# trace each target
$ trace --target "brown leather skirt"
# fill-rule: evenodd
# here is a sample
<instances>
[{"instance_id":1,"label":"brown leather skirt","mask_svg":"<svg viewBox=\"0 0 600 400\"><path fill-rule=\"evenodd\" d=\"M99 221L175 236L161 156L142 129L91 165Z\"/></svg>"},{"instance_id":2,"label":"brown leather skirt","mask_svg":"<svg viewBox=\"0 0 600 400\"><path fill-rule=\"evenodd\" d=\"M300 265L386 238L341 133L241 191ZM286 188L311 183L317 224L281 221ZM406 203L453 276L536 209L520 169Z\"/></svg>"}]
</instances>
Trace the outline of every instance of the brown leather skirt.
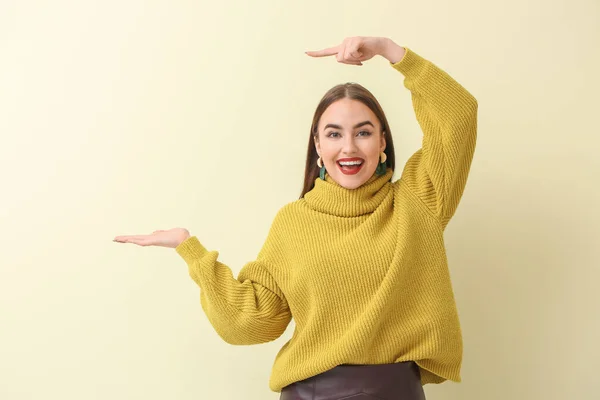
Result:
<instances>
[{"instance_id":1,"label":"brown leather skirt","mask_svg":"<svg viewBox=\"0 0 600 400\"><path fill-rule=\"evenodd\" d=\"M369 365L341 365L323 373L289 385L282 389L280 400L393 400L425 400L425 394L420 379L419 367L413 361L389 364Z\"/></svg>"}]
</instances>

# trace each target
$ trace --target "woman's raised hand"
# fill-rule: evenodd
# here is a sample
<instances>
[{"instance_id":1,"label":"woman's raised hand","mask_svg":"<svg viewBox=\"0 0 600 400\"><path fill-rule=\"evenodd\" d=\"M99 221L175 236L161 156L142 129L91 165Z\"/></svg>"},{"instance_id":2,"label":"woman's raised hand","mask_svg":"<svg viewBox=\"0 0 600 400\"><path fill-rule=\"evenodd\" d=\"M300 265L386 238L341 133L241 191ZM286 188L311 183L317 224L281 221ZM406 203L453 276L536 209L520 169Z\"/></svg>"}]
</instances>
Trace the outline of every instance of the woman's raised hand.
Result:
<instances>
[{"instance_id":1,"label":"woman's raised hand","mask_svg":"<svg viewBox=\"0 0 600 400\"><path fill-rule=\"evenodd\" d=\"M370 59L379 54L393 63L402 59L406 49L394 43L391 39L384 37L370 37L357 36L345 38L342 43L336 46L316 51L307 51L306 54L312 57L323 57L335 55L338 62L353 65L363 65L362 62Z\"/></svg>"},{"instance_id":2,"label":"woman's raised hand","mask_svg":"<svg viewBox=\"0 0 600 400\"><path fill-rule=\"evenodd\" d=\"M167 230L157 230L150 234L140 235L116 236L112 241L123 243L132 243L141 246L158 246L162 247L175 248L185 240L191 236L188 230L183 228L174 228Z\"/></svg>"}]
</instances>

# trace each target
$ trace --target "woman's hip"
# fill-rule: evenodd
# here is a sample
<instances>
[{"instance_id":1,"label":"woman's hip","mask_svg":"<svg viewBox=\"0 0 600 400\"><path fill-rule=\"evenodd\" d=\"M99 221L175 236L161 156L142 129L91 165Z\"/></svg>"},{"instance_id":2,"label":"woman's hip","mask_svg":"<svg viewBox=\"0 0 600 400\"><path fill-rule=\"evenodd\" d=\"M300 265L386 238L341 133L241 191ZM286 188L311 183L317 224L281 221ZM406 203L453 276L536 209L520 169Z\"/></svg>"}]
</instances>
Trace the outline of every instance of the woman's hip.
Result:
<instances>
[{"instance_id":1,"label":"woman's hip","mask_svg":"<svg viewBox=\"0 0 600 400\"><path fill-rule=\"evenodd\" d=\"M425 400L424 392L421 384L419 368L413 361L389 364L367 365L341 365L322 373L304 380L289 385L282 389L280 400L339 400L343 399L354 400Z\"/></svg>"}]
</instances>

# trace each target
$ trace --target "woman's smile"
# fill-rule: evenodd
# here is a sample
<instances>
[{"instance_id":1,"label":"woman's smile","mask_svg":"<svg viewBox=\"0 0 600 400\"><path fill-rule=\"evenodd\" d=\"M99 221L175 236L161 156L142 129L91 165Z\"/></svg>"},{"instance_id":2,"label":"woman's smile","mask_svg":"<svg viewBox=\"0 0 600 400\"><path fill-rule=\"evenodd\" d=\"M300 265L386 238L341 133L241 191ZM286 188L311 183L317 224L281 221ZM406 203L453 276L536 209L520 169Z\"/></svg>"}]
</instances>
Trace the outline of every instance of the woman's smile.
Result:
<instances>
[{"instance_id":1,"label":"woman's smile","mask_svg":"<svg viewBox=\"0 0 600 400\"><path fill-rule=\"evenodd\" d=\"M358 173L362 168L364 164L364 160L362 158L358 158L344 158L337 160L336 164L342 173L346 175L354 175Z\"/></svg>"}]
</instances>

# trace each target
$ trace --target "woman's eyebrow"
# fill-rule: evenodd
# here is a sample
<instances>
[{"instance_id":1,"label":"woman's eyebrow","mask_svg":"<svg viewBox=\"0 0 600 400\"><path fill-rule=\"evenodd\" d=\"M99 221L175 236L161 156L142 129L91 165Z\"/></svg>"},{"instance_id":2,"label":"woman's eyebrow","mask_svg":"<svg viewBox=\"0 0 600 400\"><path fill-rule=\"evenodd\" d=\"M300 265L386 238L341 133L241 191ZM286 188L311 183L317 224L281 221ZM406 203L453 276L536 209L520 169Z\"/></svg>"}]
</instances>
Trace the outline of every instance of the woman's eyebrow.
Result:
<instances>
[{"instance_id":1,"label":"woman's eyebrow","mask_svg":"<svg viewBox=\"0 0 600 400\"><path fill-rule=\"evenodd\" d=\"M353 129L355 129L361 127L365 125L371 125L374 129L374 126L372 122L368 120L359 123L354 126ZM339 125L335 124L328 124L322 129L333 128L337 129L341 129L343 128Z\"/></svg>"}]
</instances>

